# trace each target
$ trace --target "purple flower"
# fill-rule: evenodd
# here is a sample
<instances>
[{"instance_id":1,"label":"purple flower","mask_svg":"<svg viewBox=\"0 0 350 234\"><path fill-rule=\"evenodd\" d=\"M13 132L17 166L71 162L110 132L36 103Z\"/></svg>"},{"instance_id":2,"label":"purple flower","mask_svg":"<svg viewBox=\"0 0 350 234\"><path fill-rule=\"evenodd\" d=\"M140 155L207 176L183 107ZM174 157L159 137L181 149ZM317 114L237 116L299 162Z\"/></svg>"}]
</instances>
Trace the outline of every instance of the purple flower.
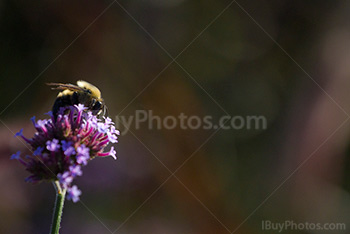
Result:
<instances>
[{"instance_id":1,"label":"purple flower","mask_svg":"<svg viewBox=\"0 0 350 234\"><path fill-rule=\"evenodd\" d=\"M76 154L75 148L72 146L71 146L65 150L64 153L66 156L70 156Z\"/></svg>"},{"instance_id":2,"label":"purple flower","mask_svg":"<svg viewBox=\"0 0 350 234\"><path fill-rule=\"evenodd\" d=\"M38 148L33 152L33 155L37 156L41 155L42 151L43 153L44 147L38 146L40 147L36 147Z\"/></svg>"},{"instance_id":3,"label":"purple flower","mask_svg":"<svg viewBox=\"0 0 350 234\"><path fill-rule=\"evenodd\" d=\"M58 174L57 177L61 185L63 185L64 188L67 188L73 180L73 176L68 172L67 171L62 174Z\"/></svg>"},{"instance_id":4,"label":"purple flower","mask_svg":"<svg viewBox=\"0 0 350 234\"><path fill-rule=\"evenodd\" d=\"M106 125L111 126L109 125L114 125L114 123L111 118L108 117L104 117L105 123Z\"/></svg>"},{"instance_id":5,"label":"purple flower","mask_svg":"<svg viewBox=\"0 0 350 234\"><path fill-rule=\"evenodd\" d=\"M109 155L113 157L115 159L117 159L116 155L116 151L115 151L113 146L112 146L109 152Z\"/></svg>"},{"instance_id":6,"label":"purple flower","mask_svg":"<svg viewBox=\"0 0 350 234\"><path fill-rule=\"evenodd\" d=\"M89 152L89 148L87 147L84 144L80 146L77 148L77 154L76 159L78 164L81 164L86 165L88 160L89 160L90 157Z\"/></svg>"},{"instance_id":7,"label":"purple flower","mask_svg":"<svg viewBox=\"0 0 350 234\"><path fill-rule=\"evenodd\" d=\"M95 129L97 126L98 121L99 123L99 119L94 115L90 112L87 112L86 115L86 121L89 122Z\"/></svg>"},{"instance_id":8,"label":"purple flower","mask_svg":"<svg viewBox=\"0 0 350 234\"><path fill-rule=\"evenodd\" d=\"M75 203L79 201L79 196L81 195L81 191L78 189L76 185L72 186L72 187L67 189L67 194L68 192L67 197L68 199L73 201Z\"/></svg>"},{"instance_id":9,"label":"purple flower","mask_svg":"<svg viewBox=\"0 0 350 234\"><path fill-rule=\"evenodd\" d=\"M13 136L15 137L24 135L23 134L23 129L22 129Z\"/></svg>"},{"instance_id":10,"label":"purple flower","mask_svg":"<svg viewBox=\"0 0 350 234\"><path fill-rule=\"evenodd\" d=\"M90 156L89 155L89 148L87 147L83 144L81 145L77 148L77 151L78 155Z\"/></svg>"},{"instance_id":11,"label":"purple flower","mask_svg":"<svg viewBox=\"0 0 350 234\"><path fill-rule=\"evenodd\" d=\"M64 151L70 147L70 145L71 147L73 143L69 141L63 140L61 142L63 152Z\"/></svg>"},{"instance_id":12,"label":"purple flower","mask_svg":"<svg viewBox=\"0 0 350 234\"><path fill-rule=\"evenodd\" d=\"M52 111L48 111L50 112L44 113L45 115L49 115L51 118L53 115Z\"/></svg>"},{"instance_id":13,"label":"purple flower","mask_svg":"<svg viewBox=\"0 0 350 234\"><path fill-rule=\"evenodd\" d=\"M117 138L118 139L117 135L118 135L121 133L117 130L116 130L114 126L111 126L110 129L111 130L107 132L107 134L108 138L111 143L116 143L118 142Z\"/></svg>"},{"instance_id":14,"label":"purple flower","mask_svg":"<svg viewBox=\"0 0 350 234\"><path fill-rule=\"evenodd\" d=\"M19 152L12 155L10 159L16 159L25 166L30 175L26 179L27 182L36 183L42 181L58 181L62 188L66 188L68 193L67 198L77 202L81 193L76 185L72 186L74 178L82 175L82 167L86 165L92 159L96 157L105 157L110 156L116 159L116 151L112 145L109 151L105 151L106 147L111 143L116 143L119 135L119 131L115 129L114 124L110 118L99 119L89 111L82 104L74 106L70 106L61 108L59 114L54 116L49 112L50 118L36 121L35 117L31 118L34 126L37 131L32 138L29 139L23 136L23 128L15 136L20 137L30 145L33 155L22 159Z\"/></svg>"},{"instance_id":15,"label":"purple flower","mask_svg":"<svg viewBox=\"0 0 350 234\"><path fill-rule=\"evenodd\" d=\"M12 160L15 159L17 160L20 159L20 153L22 152L18 151L14 154L12 154L10 159Z\"/></svg>"},{"instance_id":16,"label":"purple flower","mask_svg":"<svg viewBox=\"0 0 350 234\"><path fill-rule=\"evenodd\" d=\"M34 126L36 126L36 122L35 121L36 117L34 116L29 119L32 121L32 122Z\"/></svg>"},{"instance_id":17,"label":"purple flower","mask_svg":"<svg viewBox=\"0 0 350 234\"><path fill-rule=\"evenodd\" d=\"M102 133L107 133L109 129L109 125L105 123L99 122L98 124L97 122L97 127L99 132Z\"/></svg>"},{"instance_id":18,"label":"purple flower","mask_svg":"<svg viewBox=\"0 0 350 234\"><path fill-rule=\"evenodd\" d=\"M49 140L46 142L46 147L49 151L53 152L57 151L60 147L59 142L60 141L56 139L52 139L52 140L53 141Z\"/></svg>"},{"instance_id":19,"label":"purple flower","mask_svg":"<svg viewBox=\"0 0 350 234\"><path fill-rule=\"evenodd\" d=\"M39 120L36 122L36 126L39 127L45 127L46 123L47 125L48 120Z\"/></svg>"},{"instance_id":20,"label":"purple flower","mask_svg":"<svg viewBox=\"0 0 350 234\"><path fill-rule=\"evenodd\" d=\"M69 156L76 154L75 148L71 145L73 145L73 143L69 141L70 142L68 142L64 140L61 141L62 149L64 151L64 155Z\"/></svg>"},{"instance_id":21,"label":"purple flower","mask_svg":"<svg viewBox=\"0 0 350 234\"><path fill-rule=\"evenodd\" d=\"M86 107L82 104L77 104L79 105L74 105L74 107L76 107L79 113L80 112L81 112L89 108Z\"/></svg>"},{"instance_id":22,"label":"purple flower","mask_svg":"<svg viewBox=\"0 0 350 234\"><path fill-rule=\"evenodd\" d=\"M70 172L73 177L80 176L82 175L81 166L79 165L72 165L74 166L70 166L69 169Z\"/></svg>"}]
</instances>

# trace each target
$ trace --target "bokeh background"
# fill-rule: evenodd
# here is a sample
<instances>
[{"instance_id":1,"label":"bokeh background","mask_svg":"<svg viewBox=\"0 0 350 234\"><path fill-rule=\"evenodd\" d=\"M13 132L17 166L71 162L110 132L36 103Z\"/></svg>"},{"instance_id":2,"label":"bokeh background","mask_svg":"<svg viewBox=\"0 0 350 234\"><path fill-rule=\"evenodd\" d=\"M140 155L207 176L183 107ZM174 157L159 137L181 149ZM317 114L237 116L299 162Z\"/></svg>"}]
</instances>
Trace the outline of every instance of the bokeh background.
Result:
<instances>
[{"instance_id":1,"label":"bokeh background","mask_svg":"<svg viewBox=\"0 0 350 234\"><path fill-rule=\"evenodd\" d=\"M83 78L99 87L109 108L109 115L115 120L116 115L133 116L136 110L152 110L155 115L163 116L184 114L201 116L210 115L217 119L224 115L264 115L267 120L267 130L218 130L149 129L145 125L122 136L117 146L118 159L95 159L84 170L84 175L75 181L83 192L80 203L65 202L61 233L148 233L277 233L262 230L262 220L306 222L331 222L346 223L348 230L328 232L312 231L287 231L283 233L350 233L350 175L349 124L347 120L350 109L350 2L345 0L296 0L253 0L234 2L226 0L212 1L167 0L129 1L42 1L2 0L0 4L0 121L0 233L48 233L55 193L51 183L33 185L23 182L28 174L18 162L8 160L11 154L26 147L12 135L23 127L26 137L34 134L29 117L45 118L43 114L52 107L56 94L46 86L46 82L73 82ZM162 163L172 171L183 165L172 178Z\"/></svg>"}]
</instances>

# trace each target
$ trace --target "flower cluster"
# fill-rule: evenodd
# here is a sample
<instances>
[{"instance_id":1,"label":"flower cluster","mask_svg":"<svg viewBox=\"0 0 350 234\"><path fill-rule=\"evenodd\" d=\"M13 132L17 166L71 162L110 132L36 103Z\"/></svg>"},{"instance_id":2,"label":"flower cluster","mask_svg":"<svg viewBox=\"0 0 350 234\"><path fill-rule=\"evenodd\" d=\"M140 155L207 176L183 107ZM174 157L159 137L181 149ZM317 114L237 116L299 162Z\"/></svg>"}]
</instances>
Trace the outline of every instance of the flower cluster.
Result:
<instances>
[{"instance_id":1,"label":"flower cluster","mask_svg":"<svg viewBox=\"0 0 350 234\"><path fill-rule=\"evenodd\" d=\"M111 119L103 117L103 120L98 118L89 111L81 104L62 108L57 116L53 116L51 112L48 113L51 118L42 120L35 121L35 116L31 119L35 128L37 131L30 140L22 135L23 129L15 135L20 137L30 145L33 155L24 158L20 157L21 151L11 155L11 159L16 159L24 165L31 174L25 181L36 183L44 180L53 181L59 181L61 187L67 189L67 198L77 202L81 193L77 186L72 184L74 177L82 175L81 167L86 165L92 158L110 156L116 159L116 152L112 146L109 151L105 151L106 146L110 143L116 143L119 132L115 127Z\"/></svg>"}]
</instances>

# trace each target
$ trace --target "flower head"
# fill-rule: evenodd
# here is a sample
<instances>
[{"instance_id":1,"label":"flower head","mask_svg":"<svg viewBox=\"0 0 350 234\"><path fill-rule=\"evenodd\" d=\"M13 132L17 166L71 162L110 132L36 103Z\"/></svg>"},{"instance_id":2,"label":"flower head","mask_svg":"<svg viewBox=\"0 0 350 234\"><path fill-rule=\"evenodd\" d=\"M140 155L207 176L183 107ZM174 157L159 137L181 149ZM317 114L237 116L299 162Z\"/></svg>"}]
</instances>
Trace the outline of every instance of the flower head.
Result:
<instances>
[{"instance_id":1,"label":"flower head","mask_svg":"<svg viewBox=\"0 0 350 234\"><path fill-rule=\"evenodd\" d=\"M34 126L37 131L31 139L29 139L23 136L23 129L14 135L20 137L26 141L31 147L33 154L32 156L27 156L25 160L20 157L20 152L13 154L10 159L15 159L21 162L31 174L25 181L36 183L44 180L51 181L59 181L61 187L67 189L67 198L75 202L79 201L79 197L81 192L76 185L72 185L74 178L82 175L82 166L85 166L91 160L96 157L101 157L110 156L116 159L116 153L113 146L108 152L104 149L111 143L117 142L117 135L119 135L119 131L115 129L114 124L109 117L100 119L93 115L83 104L61 108L60 112L57 116L53 116L51 112L47 113L52 118L35 121L35 117L31 118Z\"/></svg>"}]
</instances>

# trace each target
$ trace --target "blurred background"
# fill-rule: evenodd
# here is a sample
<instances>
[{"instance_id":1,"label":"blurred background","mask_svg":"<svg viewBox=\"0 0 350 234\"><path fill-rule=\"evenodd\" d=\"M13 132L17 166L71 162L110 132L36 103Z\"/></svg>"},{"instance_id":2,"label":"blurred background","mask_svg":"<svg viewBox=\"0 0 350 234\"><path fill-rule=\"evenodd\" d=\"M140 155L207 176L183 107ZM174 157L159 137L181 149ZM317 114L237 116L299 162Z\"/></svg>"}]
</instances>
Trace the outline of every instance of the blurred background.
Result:
<instances>
[{"instance_id":1,"label":"blurred background","mask_svg":"<svg viewBox=\"0 0 350 234\"><path fill-rule=\"evenodd\" d=\"M80 78L100 87L112 119L116 121L116 115L133 116L136 110L152 110L154 114L162 117L181 114L201 116L210 115L217 119L227 114L234 116L261 115L267 119L267 129L216 130L149 129L144 125L122 136L116 146L118 159L96 159L83 169L84 175L75 181L83 193L79 203L65 202L61 233L265 233L278 232L262 230L262 221L283 222L290 219L296 222L346 223L348 231L326 231L288 230L283 233L350 233L350 150L349 146L350 80L350 1L253 0L234 2L228 0L210 1L169 0L127 1L38 1L2 0L0 4L0 121L0 233L48 233L55 196L54 188L48 182L33 186L23 181L29 175L18 162L9 160L11 154L26 147L12 135L23 127L25 137L35 134L29 117L45 118L44 113L50 110L57 94L46 87L45 82L75 82ZM179 167L174 177L168 177Z\"/></svg>"}]
</instances>

